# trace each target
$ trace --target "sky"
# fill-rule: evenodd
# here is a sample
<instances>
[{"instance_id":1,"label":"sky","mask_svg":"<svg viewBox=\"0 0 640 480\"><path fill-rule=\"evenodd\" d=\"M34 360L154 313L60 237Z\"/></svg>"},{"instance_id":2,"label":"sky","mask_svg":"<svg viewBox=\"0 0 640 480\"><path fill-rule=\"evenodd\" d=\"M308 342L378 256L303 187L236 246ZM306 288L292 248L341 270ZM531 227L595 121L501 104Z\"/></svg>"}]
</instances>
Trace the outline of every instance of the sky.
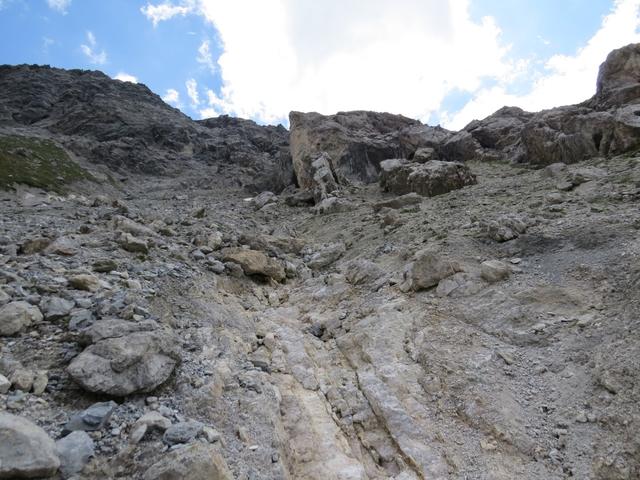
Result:
<instances>
[{"instance_id":1,"label":"sky","mask_svg":"<svg viewBox=\"0 0 640 480\"><path fill-rule=\"evenodd\" d=\"M224 114L253 119L262 124L287 124L290 110L332 112L360 109L391 112L458 130L474 119L482 119L506 104L532 111L580 102L594 94L598 68L611 50L640 40L640 0L192 0L0 0L0 64L46 64L57 67L101 70L115 79L144 83L171 105L197 120Z\"/></svg>"}]
</instances>

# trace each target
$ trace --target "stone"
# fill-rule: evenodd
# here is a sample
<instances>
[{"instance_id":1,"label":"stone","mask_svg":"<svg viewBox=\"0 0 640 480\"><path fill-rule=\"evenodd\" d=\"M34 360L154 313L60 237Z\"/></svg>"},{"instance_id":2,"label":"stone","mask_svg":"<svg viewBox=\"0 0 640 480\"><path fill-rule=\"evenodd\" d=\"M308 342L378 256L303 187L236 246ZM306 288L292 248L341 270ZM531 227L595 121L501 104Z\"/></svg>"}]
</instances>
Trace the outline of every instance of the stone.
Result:
<instances>
[{"instance_id":1,"label":"stone","mask_svg":"<svg viewBox=\"0 0 640 480\"><path fill-rule=\"evenodd\" d=\"M41 252L42 251L51 244L52 240L53 239L41 237L36 238L28 239L21 244L20 251L21 254L29 255Z\"/></svg>"},{"instance_id":2,"label":"stone","mask_svg":"<svg viewBox=\"0 0 640 480\"><path fill-rule=\"evenodd\" d=\"M148 332L132 332L125 337L107 338L90 345L69 364L67 371L74 381L87 391L119 397L137 393L149 393L168 379L178 361L178 357L175 348L175 338L171 333L158 331Z\"/></svg>"},{"instance_id":3,"label":"stone","mask_svg":"<svg viewBox=\"0 0 640 480\"><path fill-rule=\"evenodd\" d=\"M112 271L117 271L119 267L117 262L112 259L106 258L102 259L95 260L92 265L93 271L100 273L108 273Z\"/></svg>"},{"instance_id":4,"label":"stone","mask_svg":"<svg viewBox=\"0 0 640 480\"><path fill-rule=\"evenodd\" d=\"M482 225L488 236L494 240L500 242L505 242L519 237L522 233L526 232L528 226L526 221L520 216L511 214L507 214L492 220L482 222Z\"/></svg>"},{"instance_id":5,"label":"stone","mask_svg":"<svg viewBox=\"0 0 640 480\"><path fill-rule=\"evenodd\" d=\"M315 202L318 203L328 198L330 194L336 191L339 187L331 166L331 158L326 152L322 152L316 159L311 162L312 189Z\"/></svg>"},{"instance_id":6,"label":"stone","mask_svg":"<svg viewBox=\"0 0 640 480\"><path fill-rule=\"evenodd\" d=\"M349 283L353 285L372 284L385 275L383 269L373 262L365 259L359 259L349 262L345 267L345 277Z\"/></svg>"},{"instance_id":7,"label":"stone","mask_svg":"<svg viewBox=\"0 0 640 480\"><path fill-rule=\"evenodd\" d=\"M424 248L416 253L412 262L407 265L404 272L404 281L400 288L404 291L414 290L415 291L426 289L436 286L442 280L462 270L458 263L447 259L436 252Z\"/></svg>"},{"instance_id":8,"label":"stone","mask_svg":"<svg viewBox=\"0 0 640 480\"><path fill-rule=\"evenodd\" d=\"M92 292L96 292L103 286L99 278L93 275L87 274L79 274L73 276L68 279L69 285L73 288L77 289Z\"/></svg>"},{"instance_id":9,"label":"stone","mask_svg":"<svg viewBox=\"0 0 640 480\"><path fill-rule=\"evenodd\" d=\"M148 253L149 249L149 245L144 239L138 238L129 233L122 233L118 238L118 242L121 247L125 250L132 253Z\"/></svg>"},{"instance_id":10,"label":"stone","mask_svg":"<svg viewBox=\"0 0 640 480\"><path fill-rule=\"evenodd\" d=\"M32 390L33 388L33 394L38 396L42 395L45 391L49 380L47 371L40 370L35 373L35 377L33 381Z\"/></svg>"},{"instance_id":11,"label":"stone","mask_svg":"<svg viewBox=\"0 0 640 480\"><path fill-rule=\"evenodd\" d=\"M11 300L11 296L2 289L0 289L0 305L3 305L7 303Z\"/></svg>"},{"instance_id":12,"label":"stone","mask_svg":"<svg viewBox=\"0 0 640 480\"><path fill-rule=\"evenodd\" d=\"M243 272L248 276L257 276L271 278L277 281L283 281L286 277L284 267L276 260L271 258L259 251L249 249L233 248L223 249L223 260L226 262L233 262L239 264L242 268Z\"/></svg>"},{"instance_id":13,"label":"stone","mask_svg":"<svg viewBox=\"0 0 640 480\"><path fill-rule=\"evenodd\" d=\"M476 184L476 179L467 166L461 163L432 160L422 164L409 162L401 159L391 159L381 162L380 183L382 190L400 195L412 192L429 197L446 193L467 186Z\"/></svg>"},{"instance_id":14,"label":"stone","mask_svg":"<svg viewBox=\"0 0 640 480\"><path fill-rule=\"evenodd\" d=\"M414 153L412 158L411 158L413 162L420 163L425 163L431 160L438 160L438 155L436 149L432 147L422 147L417 149Z\"/></svg>"},{"instance_id":15,"label":"stone","mask_svg":"<svg viewBox=\"0 0 640 480\"><path fill-rule=\"evenodd\" d=\"M95 447L93 439L84 431L73 431L68 435L57 441L55 444L58 455L60 459L60 471L64 478L68 478L82 471L84 467L91 459L94 455L95 451Z\"/></svg>"},{"instance_id":16,"label":"stone","mask_svg":"<svg viewBox=\"0 0 640 480\"><path fill-rule=\"evenodd\" d=\"M158 412L152 411L146 413L134 423L130 436L131 443L139 443L147 432L154 431L164 432L166 430L171 426L171 421Z\"/></svg>"},{"instance_id":17,"label":"stone","mask_svg":"<svg viewBox=\"0 0 640 480\"><path fill-rule=\"evenodd\" d=\"M151 237L155 235L155 232L150 228L137 222L123 216L117 215L119 216L115 216L113 221L114 229L122 232L130 234L137 237Z\"/></svg>"},{"instance_id":18,"label":"stone","mask_svg":"<svg viewBox=\"0 0 640 480\"><path fill-rule=\"evenodd\" d=\"M43 321L43 316L39 308L24 301L12 302L0 307L0 336L8 336L17 334L33 324Z\"/></svg>"},{"instance_id":19,"label":"stone","mask_svg":"<svg viewBox=\"0 0 640 480\"><path fill-rule=\"evenodd\" d=\"M54 441L50 438L44 430L27 419L0 411L0 479L40 478L54 476L60 465L60 460L57 453Z\"/></svg>"},{"instance_id":20,"label":"stone","mask_svg":"<svg viewBox=\"0 0 640 480\"><path fill-rule=\"evenodd\" d=\"M180 422L172 425L167 428L163 436L163 441L169 445L173 445L181 443L188 443L194 440L202 431L204 426L201 422L195 421L187 421L185 422Z\"/></svg>"},{"instance_id":21,"label":"stone","mask_svg":"<svg viewBox=\"0 0 640 480\"><path fill-rule=\"evenodd\" d=\"M19 390L26 392L30 392L32 388L35 379L35 375L33 371L20 367L15 370L10 376L10 380L12 385L14 389Z\"/></svg>"},{"instance_id":22,"label":"stone","mask_svg":"<svg viewBox=\"0 0 640 480\"><path fill-rule=\"evenodd\" d=\"M214 447L206 444L195 443L186 447L172 451L165 455L145 472L142 480L181 480L185 479L194 480L233 480L233 476L229 470L224 459Z\"/></svg>"},{"instance_id":23,"label":"stone","mask_svg":"<svg viewBox=\"0 0 640 480\"><path fill-rule=\"evenodd\" d=\"M399 209L410 206L420 204L424 201L424 197L414 192L409 192L411 193L404 194L391 199L382 201L377 203L373 205L373 210L377 212L385 208L395 209Z\"/></svg>"},{"instance_id":24,"label":"stone","mask_svg":"<svg viewBox=\"0 0 640 480\"><path fill-rule=\"evenodd\" d=\"M336 242L334 243L322 245L316 252L311 255L306 262L309 268L316 270L324 268L332 264L340 258L346 251L346 247L344 243L340 242Z\"/></svg>"},{"instance_id":25,"label":"stone","mask_svg":"<svg viewBox=\"0 0 640 480\"><path fill-rule=\"evenodd\" d=\"M45 319L51 321L58 320L67 316L70 314L75 305L74 301L65 299L58 297L47 297L42 300L40 307L44 314Z\"/></svg>"},{"instance_id":26,"label":"stone","mask_svg":"<svg viewBox=\"0 0 640 480\"><path fill-rule=\"evenodd\" d=\"M334 197L326 197L315 206L314 211L316 214L323 215L327 215L331 214L348 212L354 210L356 206L353 202L342 198Z\"/></svg>"},{"instance_id":27,"label":"stone","mask_svg":"<svg viewBox=\"0 0 640 480\"><path fill-rule=\"evenodd\" d=\"M278 198L274 193L269 191L261 192L261 193L252 199L252 202L256 210L260 210L265 206L269 204L276 203Z\"/></svg>"},{"instance_id":28,"label":"stone","mask_svg":"<svg viewBox=\"0 0 640 480\"><path fill-rule=\"evenodd\" d=\"M490 283L494 283L508 278L511 272L511 268L505 263L501 261L497 260L489 260L481 263L481 277L485 280Z\"/></svg>"},{"instance_id":29,"label":"stone","mask_svg":"<svg viewBox=\"0 0 640 480\"><path fill-rule=\"evenodd\" d=\"M8 378L1 374L0 375L0 394L6 394L9 390L11 386L11 383Z\"/></svg>"},{"instance_id":30,"label":"stone","mask_svg":"<svg viewBox=\"0 0 640 480\"><path fill-rule=\"evenodd\" d=\"M47 246L44 251L45 254L50 254L63 256L67 256L67 257L76 255L78 252L78 242L74 238L68 237L59 237Z\"/></svg>"},{"instance_id":31,"label":"stone","mask_svg":"<svg viewBox=\"0 0 640 480\"><path fill-rule=\"evenodd\" d=\"M114 401L96 403L78 414L74 415L67 423L64 427L63 432L82 431L93 431L100 430L106 427L117 405Z\"/></svg>"}]
</instances>

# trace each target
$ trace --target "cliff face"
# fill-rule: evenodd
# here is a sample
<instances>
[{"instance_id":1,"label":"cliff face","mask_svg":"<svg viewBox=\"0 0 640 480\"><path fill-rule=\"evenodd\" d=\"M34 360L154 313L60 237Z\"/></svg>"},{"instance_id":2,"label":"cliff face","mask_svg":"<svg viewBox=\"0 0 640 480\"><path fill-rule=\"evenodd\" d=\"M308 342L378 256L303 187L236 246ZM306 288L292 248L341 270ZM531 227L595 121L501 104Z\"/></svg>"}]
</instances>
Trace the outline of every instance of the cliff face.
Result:
<instances>
[{"instance_id":1,"label":"cliff face","mask_svg":"<svg viewBox=\"0 0 640 480\"><path fill-rule=\"evenodd\" d=\"M601 69L596 96L582 104L532 114L508 106L456 133L391 114L346 111L332 116L292 113L292 131L227 117L193 121L163 103L144 86L120 83L97 73L24 66L0 69L0 478L339 480L487 480L640 479L640 243L639 239L640 163L636 122L638 45L613 52ZM294 169L301 188L293 187Z\"/></svg>"}]
</instances>

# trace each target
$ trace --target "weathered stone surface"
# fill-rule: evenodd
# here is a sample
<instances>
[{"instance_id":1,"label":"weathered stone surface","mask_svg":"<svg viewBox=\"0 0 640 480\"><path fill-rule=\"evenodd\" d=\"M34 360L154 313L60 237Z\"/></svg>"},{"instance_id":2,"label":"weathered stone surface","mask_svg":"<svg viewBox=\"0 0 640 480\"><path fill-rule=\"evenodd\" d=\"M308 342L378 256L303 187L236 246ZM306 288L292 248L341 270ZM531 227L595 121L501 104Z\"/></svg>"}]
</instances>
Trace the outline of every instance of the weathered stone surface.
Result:
<instances>
[{"instance_id":1,"label":"weathered stone surface","mask_svg":"<svg viewBox=\"0 0 640 480\"><path fill-rule=\"evenodd\" d=\"M62 433L66 433L76 431L92 431L99 430L106 427L117 404L113 401L95 403L78 414L73 416L65 426Z\"/></svg>"},{"instance_id":2,"label":"weathered stone surface","mask_svg":"<svg viewBox=\"0 0 640 480\"><path fill-rule=\"evenodd\" d=\"M253 276L253 275L271 278L277 281L283 281L286 277L283 266L276 260L271 258L259 251L247 249L232 248L223 251L223 259L227 262L234 262L240 265L246 275Z\"/></svg>"},{"instance_id":3,"label":"weathered stone surface","mask_svg":"<svg viewBox=\"0 0 640 480\"><path fill-rule=\"evenodd\" d=\"M504 279L508 278L511 272L511 268L505 263L498 260L489 260L481 263L481 275L483 279L491 283L494 283Z\"/></svg>"},{"instance_id":4,"label":"weathered stone surface","mask_svg":"<svg viewBox=\"0 0 640 480\"><path fill-rule=\"evenodd\" d=\"M323 245L316 251L310 255L307 264L310 269L320 269L329 266L340 258L346 251L346 246L341 242L335 242L327 245Z\"/></svg>"},{"instance_id":5,"label":"weathered stone surface","mask_svg":"<svg viewBox=\"0 0 640 480\"><path fill-rule=\"evenodd\" d=\"M117 241L124 250L134 253L148 253L149 249L149 245L144 239L136 237L129 233L121 233L119 236Z\"/></svg>"},{"instance_id":6,"label":"weathered stone surface","mask_svg":"<svg viewBox=\"0 0 640 480\"><path fill-rule=\"evenodd\" d=\"M182 480L187 478L191 480L233 480L233 476L229 470L224 459L214 447L202 444L195 444L173 451L163 456L163 458L148 469L143 476L144 480Z\"/></svg>"},{"instance_id":7,"label":"weathered stone surface","mask_svg":"<svg viewBox=\"0 0 640 480\"><path fill-rule=\"evenodd\" d=\"M290 112L290 136L292 160L299 186L304 189L314 189L312 163L323 153L327 154L331 162L331 168L339 184L354 182L370 183L377 180L380 161L390 158L404 157L406 153L399 139L401 129L421 123L398 115L362 111L341 112L331 116L324 116L317 113Z\"/></svg>"},{"instance_id":8,"label":"weathered stone surface","mask_svg":"<svg viewBox=\"0 0 640 480\"><path fill-rule=\"evenodd\" d=\"M71 312L75 305L74 301L58 297L47 297L42 300L40 307L46 319L54 321L68 316Z\"/></svg>"},{"instance_id":9,"label":"weathered stone surface","mask_svg":"<svg viewBox=\"0 0 640 480\"><path fill-rule=\"evenodd\" d=\"M102 284L99 278L93 275L87 274L80 274L70 277L68 280L70 286L76 289L81 290L92 292L95 292L101 288Z\"/></svg>"},{"instance_id":10,"label":"weathered stone surface","mask_svg":"<svg viewBox=\"0 0 640 480\"><path fill-rule=\"evenodd\" d=\"M175 351L174 338L169 332L135 332L124 337L104 339L88 347L70 363L66 370L70 376L85 389L91 392L123 397L132 393L150 392L166 381L176 365L178 358Z\"/></svg>"},{"instance_id":11,"label":"weathered stone surface","mask_svg":"<svg viewBox=\"0 0 640 480\"><path fill-rule=\"evenodd\" d=\"M460 163L432 160L422 164L409 162L401 159L391 159L381 162L380 184L382 189L399 195L414 192L424 196L435 196L476 183L476 179L467 166Z\"/></svg>"},{"instance_id":12,"label":"weathered stone surface","mask_svg":"<svg viewBox=\"0 0 640 480\"><path fill-rule=\"evenodd\" d=\"M29 304L23 301L12 302L0 307L0 336L15 335L34 323L37 323L43 320L43 316L38 307Z\"/></svg>"},{"instance_id":13,"label":"weathered stone surface","mask_svg":"<svg viewBox=\"0 0 640 480\"><path fill-rule=\"evenodd\" d=\"M412 262L405 267L404 276L404 282L400 288L406 291L411 290L415 291L430 288L437 285L443 279L460 271L460 267L458 263L442 257L441 255L428 249L423 249L416 253Z\"/></svg>"},{"instance_id":14,"label":"weathered stone surface","mask_svg":"<svg viewBox=\"0 0 640 480\"><path fill-rule=\"evenodd\" d=\"M44 430L28 420L5 412L0 412L0 479L16 479L49 477L55 474L60 465L60 460L56 451L55 443Z\"/></svg>"},{"instance_id":15,"label":"weathered stone surface","mask_svg":"<svg viewBox=\"0 0 640 480\"><path fill-rule=\"evenodd\" d=\"M55 442L55 446L60 459L60 471L64 478L68 478L76 474L81 472L84 467L94 455L95 446L91 437L85 431L75 431Z\"/></svg>"},{"instance_id":16,"label":"weathered stone surface","mask_svg":"<svg viewBox=\"0 0 640 480\"><path fill-rule=\"evenodd\" d=\"M166 430L163 436L163 441L169 445L173 445L183 443L188 443L194 440L203 430L204 426L201 422L195 421L187 421L174 424L166 428Z\"/></svg>"},{"instance_id":17,"label":"weathered stone surface","mask_svg":"<svg viewBox=\"0 0 640 480\"><path fill-rule=\"evenodd\" d=\"M328 197L329 194L339 189L335 174L332 169L332 159L326 152L322 152L318 157L311 162L310 171L312 179L312 190L316 203L320 202Z\"/></svg>"}]
</instances>

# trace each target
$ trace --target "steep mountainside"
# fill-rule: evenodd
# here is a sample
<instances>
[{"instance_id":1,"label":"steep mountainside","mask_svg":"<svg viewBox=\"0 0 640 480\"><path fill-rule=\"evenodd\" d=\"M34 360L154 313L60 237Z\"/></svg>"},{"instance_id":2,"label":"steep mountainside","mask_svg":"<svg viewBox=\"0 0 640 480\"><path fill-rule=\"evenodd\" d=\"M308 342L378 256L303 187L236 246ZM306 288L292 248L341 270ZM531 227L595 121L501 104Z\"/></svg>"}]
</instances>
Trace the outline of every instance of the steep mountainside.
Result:
<instances>
[{"instance_id":1,"label":"steep mountainside","mask_svg":"<svg viewBox=\"0 0 640 480\"><path fill-rule=\"evenodd\" d=\"M28 66L0 66L0 479L379 480L558 480L563 479L634 480L640 478L640 154L640 44L613 51L600 69L596 95L582 104L531 114L510 106L455 133L396 115L369 112L291 113L291 131L228 117L194 121L168 106L144 86L113 81L101 73Z\"/></svg>"}]
</instances>

